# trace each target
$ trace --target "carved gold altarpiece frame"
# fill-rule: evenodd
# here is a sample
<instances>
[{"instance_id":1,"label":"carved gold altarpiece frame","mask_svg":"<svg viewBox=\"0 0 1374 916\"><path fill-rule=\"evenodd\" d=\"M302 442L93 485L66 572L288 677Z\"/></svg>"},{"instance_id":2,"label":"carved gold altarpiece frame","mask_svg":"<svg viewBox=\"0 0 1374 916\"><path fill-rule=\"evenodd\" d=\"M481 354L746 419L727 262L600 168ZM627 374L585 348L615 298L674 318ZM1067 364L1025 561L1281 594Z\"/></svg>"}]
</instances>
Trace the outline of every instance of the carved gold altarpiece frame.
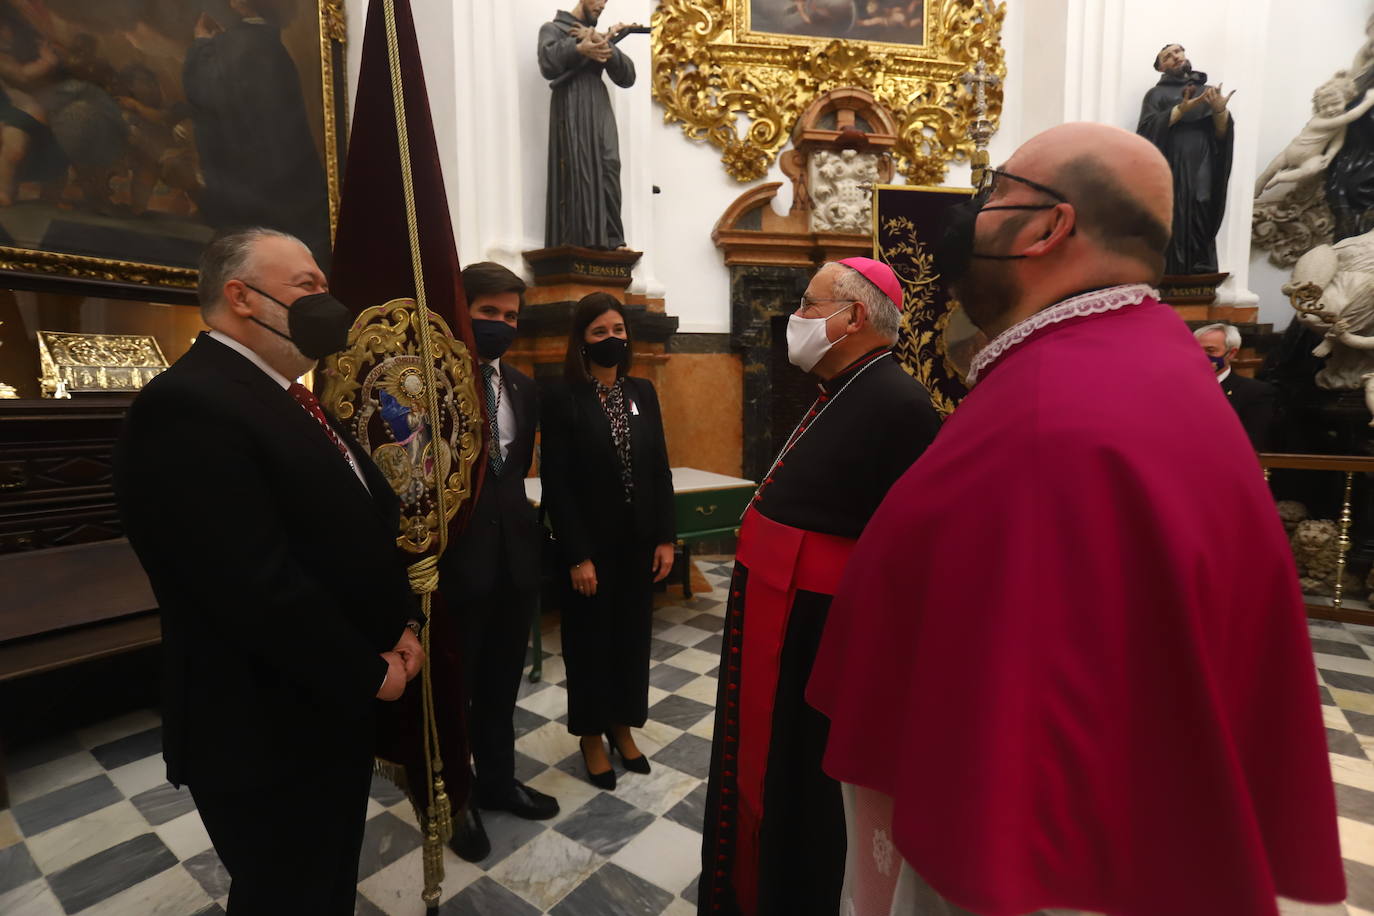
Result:
<instances>
[{"instance_id":1,"label":"carved gold altarpiece frame","mask_svg":"<svg viewBox=\"0 0 1374 916\"><path fill-rule=\"evenodd\" d=\"M341 164L347 129L347 97L345 63L346 25L345 0L298 0L302 15L310 15L318 28L318 58L324 142L323 157L328 187L329 222L331 235L337 223L341 178ZM99 257L34 247L0 245L0 274L11 272L92 283L107 283L182 290L195 289L198 273L194 266L146 262L133 257ZM86 0L94 5L107 0Z\"/></svg>"},{"instance_id":2,"label":"carved gold altarpiece frame","mask_svg":"<svg viewBox=\"0 0 1374 916\"><path fill-rule=\"evenodd\" d=\"M762 178L787 141L799 115L822 93L840 87L864 88L896 117L899 133L894 150L898 168L912 184L940 185L951 162L969 160L976 146L969 130L978 118L973 91L959 79L981 61L992 76L1005 77L1005 55L999 38L1006 7L991 0L926 0L924 15L924 45L834 39L752 31L750 21L752 0L662 0L653 16L653 95L665 110L665 123L680 123L686 137L718 146L726 171L742 183ZM995 128L1003 106L1000 82L987 92L987 118Z\"/></svg>"}]
</instances>

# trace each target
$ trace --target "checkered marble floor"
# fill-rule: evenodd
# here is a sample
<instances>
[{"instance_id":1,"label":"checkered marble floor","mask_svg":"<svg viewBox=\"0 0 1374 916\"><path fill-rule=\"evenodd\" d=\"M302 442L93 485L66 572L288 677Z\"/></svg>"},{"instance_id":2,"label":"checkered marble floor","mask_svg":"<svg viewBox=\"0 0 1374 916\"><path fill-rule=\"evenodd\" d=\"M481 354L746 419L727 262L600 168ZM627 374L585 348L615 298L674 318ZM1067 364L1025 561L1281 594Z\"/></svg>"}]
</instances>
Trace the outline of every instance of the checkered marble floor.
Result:
<instances>
[{"instance_id":1,"label":"checkered marble floor","mask_svg":"<svg viewBox=\"0 0 1374 916\"><path fill-rule=\"evenodd\" d=\"M712 588L684 601L675 587L655 610L649 721L636 739L654 766L649 775L619 773L617 790L601 792L586 781L576 738L567 733L565 675L557 628L543 631L543 679L536 683L523 682L516 712L517 778L559 799L562 813L551 821L529 822L498 811L482 815L494 849L486 861L467 864L447 850L440 912L446 916L686 916L694 913L719 651L731 557L695 557L696 566ZM0 915L81 914L85 916L186 916L223 913L229 882L187 791L167 785L160 750L160 719L153 711L140 711L13 753L8 762L11 809L0 812ZM359 874L357 915L425 913L417 895L422 885L421 835L410 805L388 782L374 778ZM1370 789L1374 791L1374 765L1367 761Z\"/></svg>"}]
</instances>

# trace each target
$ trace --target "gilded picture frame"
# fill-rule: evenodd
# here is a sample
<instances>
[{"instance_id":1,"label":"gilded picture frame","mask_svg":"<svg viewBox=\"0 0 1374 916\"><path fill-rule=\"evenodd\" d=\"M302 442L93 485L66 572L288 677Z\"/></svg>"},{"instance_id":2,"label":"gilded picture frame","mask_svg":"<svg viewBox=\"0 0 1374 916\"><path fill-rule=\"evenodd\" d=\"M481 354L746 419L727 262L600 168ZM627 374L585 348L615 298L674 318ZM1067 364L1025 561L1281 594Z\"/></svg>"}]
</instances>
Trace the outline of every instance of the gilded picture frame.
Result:
<instances>
[{"instance_id":1,"label":"gilded picture frame","mask_svg":"<svg viewBox=\"0 0 1374 916\"><path fill-rule=\"evenodd\" d=\"M679 123L687 138L717 146L727 173L743 183L763 178L788 139L800 113L821 93L845 86L867 90L896 117L900 132L894 152L898 169L913 184L940 185L951 162L969 160L976 146L969 132L977 118L973 91L960 78L982 62L990 76L1006 77L1005 54L999 39L1006 5L988 0L925 0L920 11L922 43L833 38L834 28L813 35L752 29L752 17L760 0L661 0L653 18L652 94L664 110L665 123ZM1000 81L987 90L987 121L996 129L1003 101ZM773 0L797 8L837 4L837 0ZM906 28L896 33L903 38L916 33Z\"/></svg>"},{"instance_id":2,"label":"gilded picture frame","mask_svg":"<svg viewBox=\"0 0 1374 916\"><path fill-rule=\"evenodd\" d=\"M195 288L197 254L217 230L264 223L300 236L325 266L337 217L346 123L344 0L184 0L178 3L112 4L105 0L0 0L0 145L20 154L12 175L0 164L0 275L101 284L184 291Z\"/></svg>"}]
</instances>

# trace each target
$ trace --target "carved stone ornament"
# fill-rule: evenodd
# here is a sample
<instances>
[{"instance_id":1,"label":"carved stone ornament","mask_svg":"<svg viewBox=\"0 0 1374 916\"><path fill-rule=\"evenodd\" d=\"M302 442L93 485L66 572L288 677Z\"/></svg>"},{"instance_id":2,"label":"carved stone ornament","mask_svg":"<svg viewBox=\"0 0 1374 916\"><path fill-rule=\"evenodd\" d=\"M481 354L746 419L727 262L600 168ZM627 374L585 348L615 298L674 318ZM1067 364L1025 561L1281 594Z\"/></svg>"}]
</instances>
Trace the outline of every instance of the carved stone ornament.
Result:
<instances>
[{"instance_id":1,"label":"carved stone ornament","mask_svg":"<svg viewBox=\"0 0 1374 916\"><path fill-rule=\"evenodd\" d=\"M882 158L879 154L847 149L836 151L820 150L809 161L809 185L813 206L811 214L811 230L815 232L838 232L863 233L871 227L872 188L878 182Z\"/></svg>"},{"instance_id":2,"label":"carved stone ornament","mask_svg":"<svg viewBox=\"0 0 1374 916\"><path fill-rule=\"evenodd\" d=\"M981 61L987 74L1005 77L1005 55L999 39L1006 6L987 0L926 0L923 45L833 39L757 32L750 29L750 0L662 0L653 17L653 95L665 110L665 123L680 123L686 137L718 146L726 171L742 183L762 178L787 140L798 117L818 95L840 87L863 88L897 117L897 139L893 149L899 170L914 184L940 185L951 162L969 160L976 146L970 130L977 119L974 88L959 79ZM986 88L989 124L996 125L1002 108L1001 82Z\"/></svg>"},{"instance_id":3,"label":"carved stone ornament","mask_svg":"<svg viewBox=\"0 0 1374 916\"><path fill-rule=\"evenodd\" d=\"M429 313L440 417L430 417L419 340L416 301L407 297L366 309L354 320L347 349L325 360L320 401L344 424L391 484L402 504L397 546L412 554L424 554L438 538L440 524L447 525L471 495L472 468L481 453L483 423L482 409L467 350L438 315ZM448 471L445 481L445 518L441 524L435 498L436 478L441 467Z\"/></svg>"},{"instance_id":4,"label":"carved stone ornament","mask_svg":"<svg viewBox=\"0 0 1374 916\"><path fill-rule=\"evenodd\" d=\"M1283 198L1271 201L1256 201L1252 217L1252 241L1255 246L1269 251L1268 260L1276 266L1290 268L1307 252L1320 245L1328 244L1333 240L1334 218L1326 203L1324 182L1320 176L1297 185Z\"/></svg>"}]
</instances>

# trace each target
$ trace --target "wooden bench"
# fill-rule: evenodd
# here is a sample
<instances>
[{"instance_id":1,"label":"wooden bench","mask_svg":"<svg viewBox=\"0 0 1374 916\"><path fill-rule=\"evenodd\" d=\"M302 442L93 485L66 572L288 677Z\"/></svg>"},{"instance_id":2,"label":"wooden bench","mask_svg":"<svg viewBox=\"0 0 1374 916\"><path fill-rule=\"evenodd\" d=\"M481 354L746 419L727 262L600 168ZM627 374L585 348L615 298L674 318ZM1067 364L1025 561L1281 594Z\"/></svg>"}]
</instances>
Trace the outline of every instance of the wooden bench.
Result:
<instances>
[{"instance_id":1,"label":"wooden bench","mask_svg":"<svg viewBox=\"0 0 1374 916\"><path fill-rule=\"evenodd\" d=\"M123 538L0 555L0 656L0 683L155 645L161 641L157 604L147 579L128 541ZM3 748L0 744L0 808L8 807Z\"/></svg>"}]
</instances>

